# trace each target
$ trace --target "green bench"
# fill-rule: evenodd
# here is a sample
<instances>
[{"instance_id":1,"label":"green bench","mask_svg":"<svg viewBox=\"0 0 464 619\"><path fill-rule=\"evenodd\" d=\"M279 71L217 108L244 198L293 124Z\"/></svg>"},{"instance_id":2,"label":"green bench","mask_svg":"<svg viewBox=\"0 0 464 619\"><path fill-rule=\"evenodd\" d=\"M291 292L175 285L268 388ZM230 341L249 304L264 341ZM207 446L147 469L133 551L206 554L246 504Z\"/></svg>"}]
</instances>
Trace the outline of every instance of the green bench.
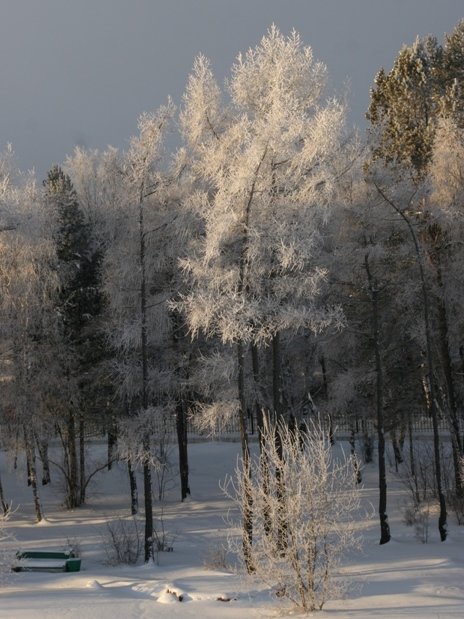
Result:
<instances>
[{"instance_id":1,"label":"green bench","mask_svg":"<svg viewBox=\"0 0 464 619\"><path fill-rule=\"evenodd\" d=\"M12 569L16 572L29 571L76 572L80 571L81 563L81 559L75 556L72 551L25 550L16 553L17 562Z\"/></svg>"}]
</instances>

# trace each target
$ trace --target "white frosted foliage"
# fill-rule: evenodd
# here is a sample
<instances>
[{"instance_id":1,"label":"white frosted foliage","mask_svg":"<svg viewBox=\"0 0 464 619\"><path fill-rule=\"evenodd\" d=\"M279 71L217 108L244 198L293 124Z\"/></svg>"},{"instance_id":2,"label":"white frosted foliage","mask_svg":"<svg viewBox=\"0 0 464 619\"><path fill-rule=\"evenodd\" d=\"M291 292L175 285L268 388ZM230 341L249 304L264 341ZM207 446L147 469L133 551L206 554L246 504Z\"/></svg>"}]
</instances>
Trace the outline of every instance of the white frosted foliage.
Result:
<instances>
[{"instance_id":1,"label":"white frosted foliage","mask_svg":"<svg viewBox=\"0 0 464 619\"><path fill-rule=\"evenodd\" d=\"M323 97L327 76L325 65L314 61L311 48L304 46L296 32L285 38L273 25L258 46L239 56L232 68L226 94L222 94L205 57L197 58L185 95L180 120L198 189L186 203L189 208L199 214L204 223L204 235L197 243L194 253L181 263L192 290L181 300L192 333L216 334L225 342L267 342L279 331L307 328L318 331L340 318L338 312L321 307L318 298L327 273L318 264L318 253L322 240L321 232L329 214L336 181L334 164L339 151L344 119L344 107L337 101L325 101Z\"/></svg>"}]
</instances>

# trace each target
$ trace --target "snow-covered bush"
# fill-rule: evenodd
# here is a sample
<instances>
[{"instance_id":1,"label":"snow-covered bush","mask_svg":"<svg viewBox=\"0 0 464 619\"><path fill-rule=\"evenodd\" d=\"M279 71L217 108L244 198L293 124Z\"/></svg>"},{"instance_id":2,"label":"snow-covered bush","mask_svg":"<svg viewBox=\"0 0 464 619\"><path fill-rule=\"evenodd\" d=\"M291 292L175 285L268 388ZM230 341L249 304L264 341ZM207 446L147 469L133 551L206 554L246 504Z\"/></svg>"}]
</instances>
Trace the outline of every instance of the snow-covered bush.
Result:
<instances>
[{"instance_id":1,"label":"snow-covered bush","mask_svg":"<svg viewBox=\"0 0 464 619\"><path fill-rule=\"evenodd\" d=\"M262 454L252 461L251 489L253 512L253 539L250 549L238 549L251 557L254 575L274 589L277 595L287 598L306 611L321 609L326 601L341 596L347 584L335 574L344 553L360 543L352 524L359 508L359 496L356 486L356 476L349 457L334 455L329 436L317 423L303 430L291 429L282 424L278 426L278 435L272 426L265 428ZM240 509L243 504L243 477L239 466L234 479L229 479L225 488L227 494L233 498Z\"/></svg>"},{"instance_id":2,"label":"snow-covered bush","mask_svg":"<svg viewBox=\"0 0 464 619\"><path fill-rule=\"evenodd\" d=\"M136 517L129 520L120 518L106 523L106 529L103 536L104 546L109 565L114 565L127 564L132 565L137 563L143 552L143 527L138 523Z\"/></svg>"},{"instance_id":3,"label":"snow-covered bush","mask_svg":"<svg viewBox=\"0 0 464 619\"><path fill-rule=\"evenodd\" d=\"M103 544L105 552L107 556L107 560L110 565L118 565L122 564L133 565L137 564L142 556L144 549L144 531L143 524L136 517L130 519L120 518L106 522L106 528L103 533ZM172 552L173 548L174 536L167 531L166 532L162 509L159 516L155 521L153 528L153 534L149 541L152 547L151 554L154 561L158 562L159 552Z\"/></svg>"},{"instance_id":4,"label":"snow-covered bush","mask_svg":"<svg viewBox=\"0 0 464 619\"><path fill-rule=\"evenodd\" d=\"M14 539L12 535L7 532L4 526L4 523L7 516L0 516L0 585L6 580L8 575L11 574L12 567L15 559L15 550L12 545Z\"/></svg>"}]
</instances>

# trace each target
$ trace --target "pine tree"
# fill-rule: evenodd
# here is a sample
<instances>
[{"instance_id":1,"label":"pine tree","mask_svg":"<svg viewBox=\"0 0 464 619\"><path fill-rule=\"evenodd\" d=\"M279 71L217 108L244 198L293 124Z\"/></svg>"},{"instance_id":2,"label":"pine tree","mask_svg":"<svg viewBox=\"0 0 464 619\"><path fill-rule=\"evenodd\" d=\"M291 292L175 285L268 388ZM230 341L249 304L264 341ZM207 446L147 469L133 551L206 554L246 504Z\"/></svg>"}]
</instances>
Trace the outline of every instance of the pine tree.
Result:
<instances>
[{"instance_id":1,"label":"pine tree","mask_svg":"<svg viewBox=\"0 0 464 619\"><path fill-rule=\"evenodd\" d=\"M409 169L414 177L422 177L431 159L439 95L443 89L439 74L442 56L442 50L434 37L427 37L423 39L417 38L413 45L404 47L399 53L390 72L386 73L384 69L380 70L375 79L375 86L371 91L371 100L367 116L371 124L373 137L373 157Z\"/></svg>"},{"instance_id":2,"label":"pine tree","mask_svg":"<svg viewBox=\"0 0 464 619\"><path fill-rule=\"evenodd\" d=\"M67 503L69 507L75 507L85 501L85 487L84 428L86 411L91 408L91 400L94 393L92 382L94 376L92 370L102 356L102 341L98 334L97 320L102 308L102 300L100 288L100 255L93 247L90 226L86 223L70 178L59 166L52 166L44 183L46 204L54 221L54 233L57 261L57 269L60 282L60 297L57 309L62 321L63 344L66 349L66 363L64 369L65 384L69 402L61 404L67 409L67 426L63 436L66 453L64 472L67 484Z\"/></svg>"},{"instance_id":3,"label":"pine tree","mask_svg":"<svg viewBox=\"0 0 464 619\"><path fill-rule=\"evenodd\" d=\"M445 39L444 44L440 45L435 37L417 38L412 45L403 47L394 62L392 69L388 73L382 68L377 74L371 96L367 117L371 124L371 135L373 147L373 158L405 168L417 181L425 177L431 162L436 131L440 118L451 116L462 126L464 122L464 21L461 21Z\"/></svg>"}]
</instances>

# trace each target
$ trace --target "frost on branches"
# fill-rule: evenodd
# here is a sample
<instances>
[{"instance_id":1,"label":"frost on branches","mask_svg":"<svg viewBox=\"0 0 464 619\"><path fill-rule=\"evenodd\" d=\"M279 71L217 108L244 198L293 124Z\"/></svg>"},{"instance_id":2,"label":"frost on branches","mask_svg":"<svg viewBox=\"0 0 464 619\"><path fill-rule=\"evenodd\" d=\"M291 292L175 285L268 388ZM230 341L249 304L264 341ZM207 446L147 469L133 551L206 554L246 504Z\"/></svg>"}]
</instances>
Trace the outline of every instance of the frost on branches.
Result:
<instances>
[{"instance_id":1,"label":"frost on branches","mask_svg":"<svg viewBox=\"0 0 464 619\"><path fill-rule=\"evenodd\" d=\"M270 586L280 596L285 597L306 611L321 609L327 600L339 597L344 591L346 583L335 573L344 555L360 542L355 532L354 521L359 509L359 493L356 487L355 471L349 458L334 456L328 435L316 422L302 430L292 429L282 423L279 430L282 441L282 456L275 440L275 427L268 425L265 429L264 449L251 465L251 481L246 482L251 488L254 522L253 543L249 550L255 576ZM238 466L235 478L227 481L225 492L233 498L240 510L244 504L242 494L250 488L245 488L242 473ZM285 544L281 543L283 531Z\"/></svg>"},{"instance_id":2,"label":"frost on branches","mask_svg":"<svg viewBox=\"0 0 464 619\"><path fill-rule=\"evenodd\" d=\"M317 255L321 240L321 229L328 216L334 185L334 160L339 149L345 109L336 101L325 102L322 97L326 81L326 67L314 61L311 49L302 45L298 33L285 37L273 26L258 46L236 60L228 86L229 104L224 102L207 60L203 56L197 59L186 90L180 121L198 188L188 201L188 207L203 219L205 231L193 253L181 263L193 289L182 302L192 332L218 336L226 343L240 342L268 343L277 332L307 328L318 331L340 319L337 311L320 307L316 301L327 272L318 265Z\"/></svg>"}]
</instances>

